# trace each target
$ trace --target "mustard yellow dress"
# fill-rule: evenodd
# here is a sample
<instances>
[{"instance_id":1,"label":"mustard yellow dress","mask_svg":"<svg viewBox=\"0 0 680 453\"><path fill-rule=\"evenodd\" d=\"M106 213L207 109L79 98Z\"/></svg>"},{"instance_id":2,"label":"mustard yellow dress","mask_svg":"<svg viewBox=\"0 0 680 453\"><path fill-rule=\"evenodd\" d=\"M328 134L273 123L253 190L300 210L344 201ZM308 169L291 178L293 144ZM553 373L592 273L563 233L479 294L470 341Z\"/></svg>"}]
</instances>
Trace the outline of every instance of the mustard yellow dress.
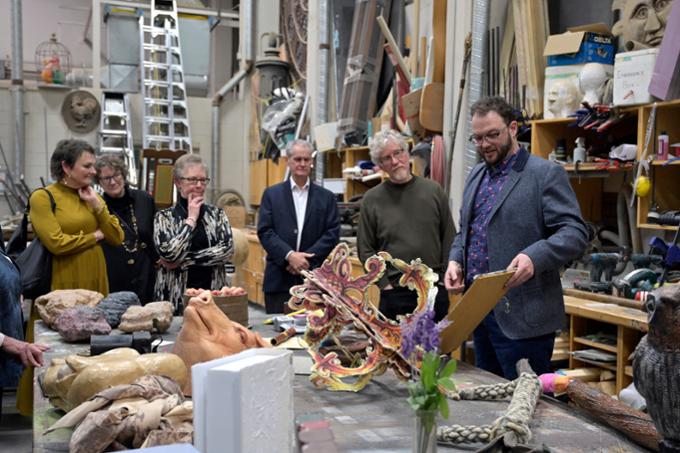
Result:
<instances>
[{"instance_id":1,"label":"mustard yellow dress","mask_svg":"<svg viewBox=\"0 0 680 453\"><path fill-rule=\"evenodd\" d=\"M100 229L104 236L104 241L113 246L119 246L125 237L117 217L109 213L106 203L102 200L102 208L98 214L84 201L80 199L77 190L68 187L61 183L55 183L47 187L53 196L56 204L55 213L52 212L48 194L41 190L34 192L30 199L30 217L35 233L46 248L53 254L52 265L52 278L51 289L88 289L108 295L108 283L106 263L102 248L95 239L95 230Z\"/></svg>"},{"instance_id":2,"label":"mustard yellow dress","mask_svg":"<svg viewBox=\"0 0 680 453\"><path fill-rule=\"evenodd\" d=\"M56 206L53 214L49 197L43 190L36 190L30 197L30 217L34 232L46 248L53 254L51 289L88 289L108 295L108 281L106 264L102 248L96 240L94 233L97 229L101 230L107 243L117 247L123 242L124 234L117 217L109 213L106 203L101 199L103 208L98 214L84 201L80 199L77 191L58 182L47 187L54 199ZM27 367L22 374L17 392L17 408L20 414L27 416L32 415L33 401L33 367ZM32 307L25 340L34 342L34 322L38 317L36 312Z\"/></svg>"}]
</instances>

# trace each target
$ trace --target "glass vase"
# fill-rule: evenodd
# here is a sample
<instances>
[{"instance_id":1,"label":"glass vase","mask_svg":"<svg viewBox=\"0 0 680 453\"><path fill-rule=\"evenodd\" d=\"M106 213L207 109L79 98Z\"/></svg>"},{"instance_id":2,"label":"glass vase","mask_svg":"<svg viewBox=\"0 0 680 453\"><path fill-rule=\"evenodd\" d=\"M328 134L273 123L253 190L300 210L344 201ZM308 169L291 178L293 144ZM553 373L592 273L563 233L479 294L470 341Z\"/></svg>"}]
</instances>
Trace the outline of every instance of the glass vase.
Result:
<instances>
[{"instance_id":1,"label":"glass vase","mask_svg":"<svg viewBox=\"0 0 680 453\"><path fill-rule=\"evenodd\" d=\"M436 430L437 432L436 419L437 410L423 410L421 411L416 411L415 414L413 446L412 453L433 453L437 451Z\"/></svg>"}]
</instances>

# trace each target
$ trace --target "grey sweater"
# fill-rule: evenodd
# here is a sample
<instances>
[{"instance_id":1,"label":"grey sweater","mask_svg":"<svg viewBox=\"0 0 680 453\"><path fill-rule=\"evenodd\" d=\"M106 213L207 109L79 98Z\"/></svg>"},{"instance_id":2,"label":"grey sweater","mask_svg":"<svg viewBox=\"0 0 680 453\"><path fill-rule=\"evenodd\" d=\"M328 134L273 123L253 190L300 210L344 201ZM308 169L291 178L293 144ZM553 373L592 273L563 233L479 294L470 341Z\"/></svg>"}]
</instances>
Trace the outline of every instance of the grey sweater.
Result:
<instances>
[{"instance_id":1,"label":"grey sweater","mask_svg":"<svg viewBox=\"0 0 680 453\"><path fill-rule=\"evenodd\" d=\"M366 192L362 200L358 236L358 247L359 257L362 262L380 251L386 251L394 257L408 262L417 258L437 272L441 283L447 266L449 250L455 233L455 229L446 194L440 186L432 181L415 176L406 184L395 184L387 180ZM399 272L390 266L386 273L388 278L383 278L380 283L381 287L387 286L388 280L393 283L399 276Z\"/></svg>"}]
</instances>

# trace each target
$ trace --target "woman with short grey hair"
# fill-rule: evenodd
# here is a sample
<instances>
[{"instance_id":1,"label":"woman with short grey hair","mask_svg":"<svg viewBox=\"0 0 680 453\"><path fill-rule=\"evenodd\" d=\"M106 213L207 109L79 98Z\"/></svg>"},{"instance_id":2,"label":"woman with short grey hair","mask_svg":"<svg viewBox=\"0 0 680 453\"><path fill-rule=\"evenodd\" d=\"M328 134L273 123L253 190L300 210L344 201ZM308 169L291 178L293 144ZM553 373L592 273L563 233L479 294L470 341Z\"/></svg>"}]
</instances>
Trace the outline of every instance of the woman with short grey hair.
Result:
<instances>
[{"instance_id":1,"label":"woman with short grey hair","mask_svg":"<svg viewBox=\"0 0 680 453\"><path fill-rule=\"evenodd\" d=\"M200 156L193 154L185 154L176 161L173 171L174 182L179 194L176 205L156 213L154 224L154 242L160 257L160 268L157 276L155 293L157 300L166 300L174 303L176 314L181 314L183 310L182 296L187 288L220 289L228 284L225 266L232 256L234 249L230 224L224 211L217 207L204 203L205 190L210 180L207 169Z\"/></svg>"},{"instance_id":2,"label":"woman with short grey hair","mask_svg":"<svg viewBox=\"0 0 680 453\"><path fill-rule=\"evenodd\" d=\"M96 173L95 180L104 191L103 198L110 212L117 216L125 234L123 242L120 246L102 245L107 265L110 292L131 291L137 294L142 304L154 301L155 267L158 258L153 242L153 225L155 210L155 202L148 193L130 187L127 181L128 171L126 164L120 157L113 155L105 155L98 157L95 165Z\"/></svg>"}]
</instances>

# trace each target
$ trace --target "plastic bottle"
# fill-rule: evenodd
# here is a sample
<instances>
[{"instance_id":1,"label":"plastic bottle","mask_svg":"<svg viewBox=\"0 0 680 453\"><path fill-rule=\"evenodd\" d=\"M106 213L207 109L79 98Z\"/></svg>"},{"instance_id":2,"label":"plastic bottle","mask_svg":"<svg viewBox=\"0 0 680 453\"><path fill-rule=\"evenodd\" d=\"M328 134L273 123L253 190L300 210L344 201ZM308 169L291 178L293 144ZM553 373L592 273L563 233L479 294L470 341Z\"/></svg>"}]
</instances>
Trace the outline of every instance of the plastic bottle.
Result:
<instances>
[{"instance_id":1,"label":"plastic bottle","mask_svg":"<svg viewBox=\"0 0 680 453\"><path fill-rule=\"evenodd\" d=\"M573 151L573 163L580 162L586 162L586 156L585 141L585 137L578 137L575 142L576 146Z\"/></svg>"},{"instance_id":2,"label":"plastic bottle","mask_svg":"<svg viewBox=\"0 0 680 453\"><path fill-rule=\"evenodd\" d=\"M657 155L657 160L667 160L669 152L669 137L665 131L661 131L663 132L658 136Z\"/></svg>"}]
</instances>

